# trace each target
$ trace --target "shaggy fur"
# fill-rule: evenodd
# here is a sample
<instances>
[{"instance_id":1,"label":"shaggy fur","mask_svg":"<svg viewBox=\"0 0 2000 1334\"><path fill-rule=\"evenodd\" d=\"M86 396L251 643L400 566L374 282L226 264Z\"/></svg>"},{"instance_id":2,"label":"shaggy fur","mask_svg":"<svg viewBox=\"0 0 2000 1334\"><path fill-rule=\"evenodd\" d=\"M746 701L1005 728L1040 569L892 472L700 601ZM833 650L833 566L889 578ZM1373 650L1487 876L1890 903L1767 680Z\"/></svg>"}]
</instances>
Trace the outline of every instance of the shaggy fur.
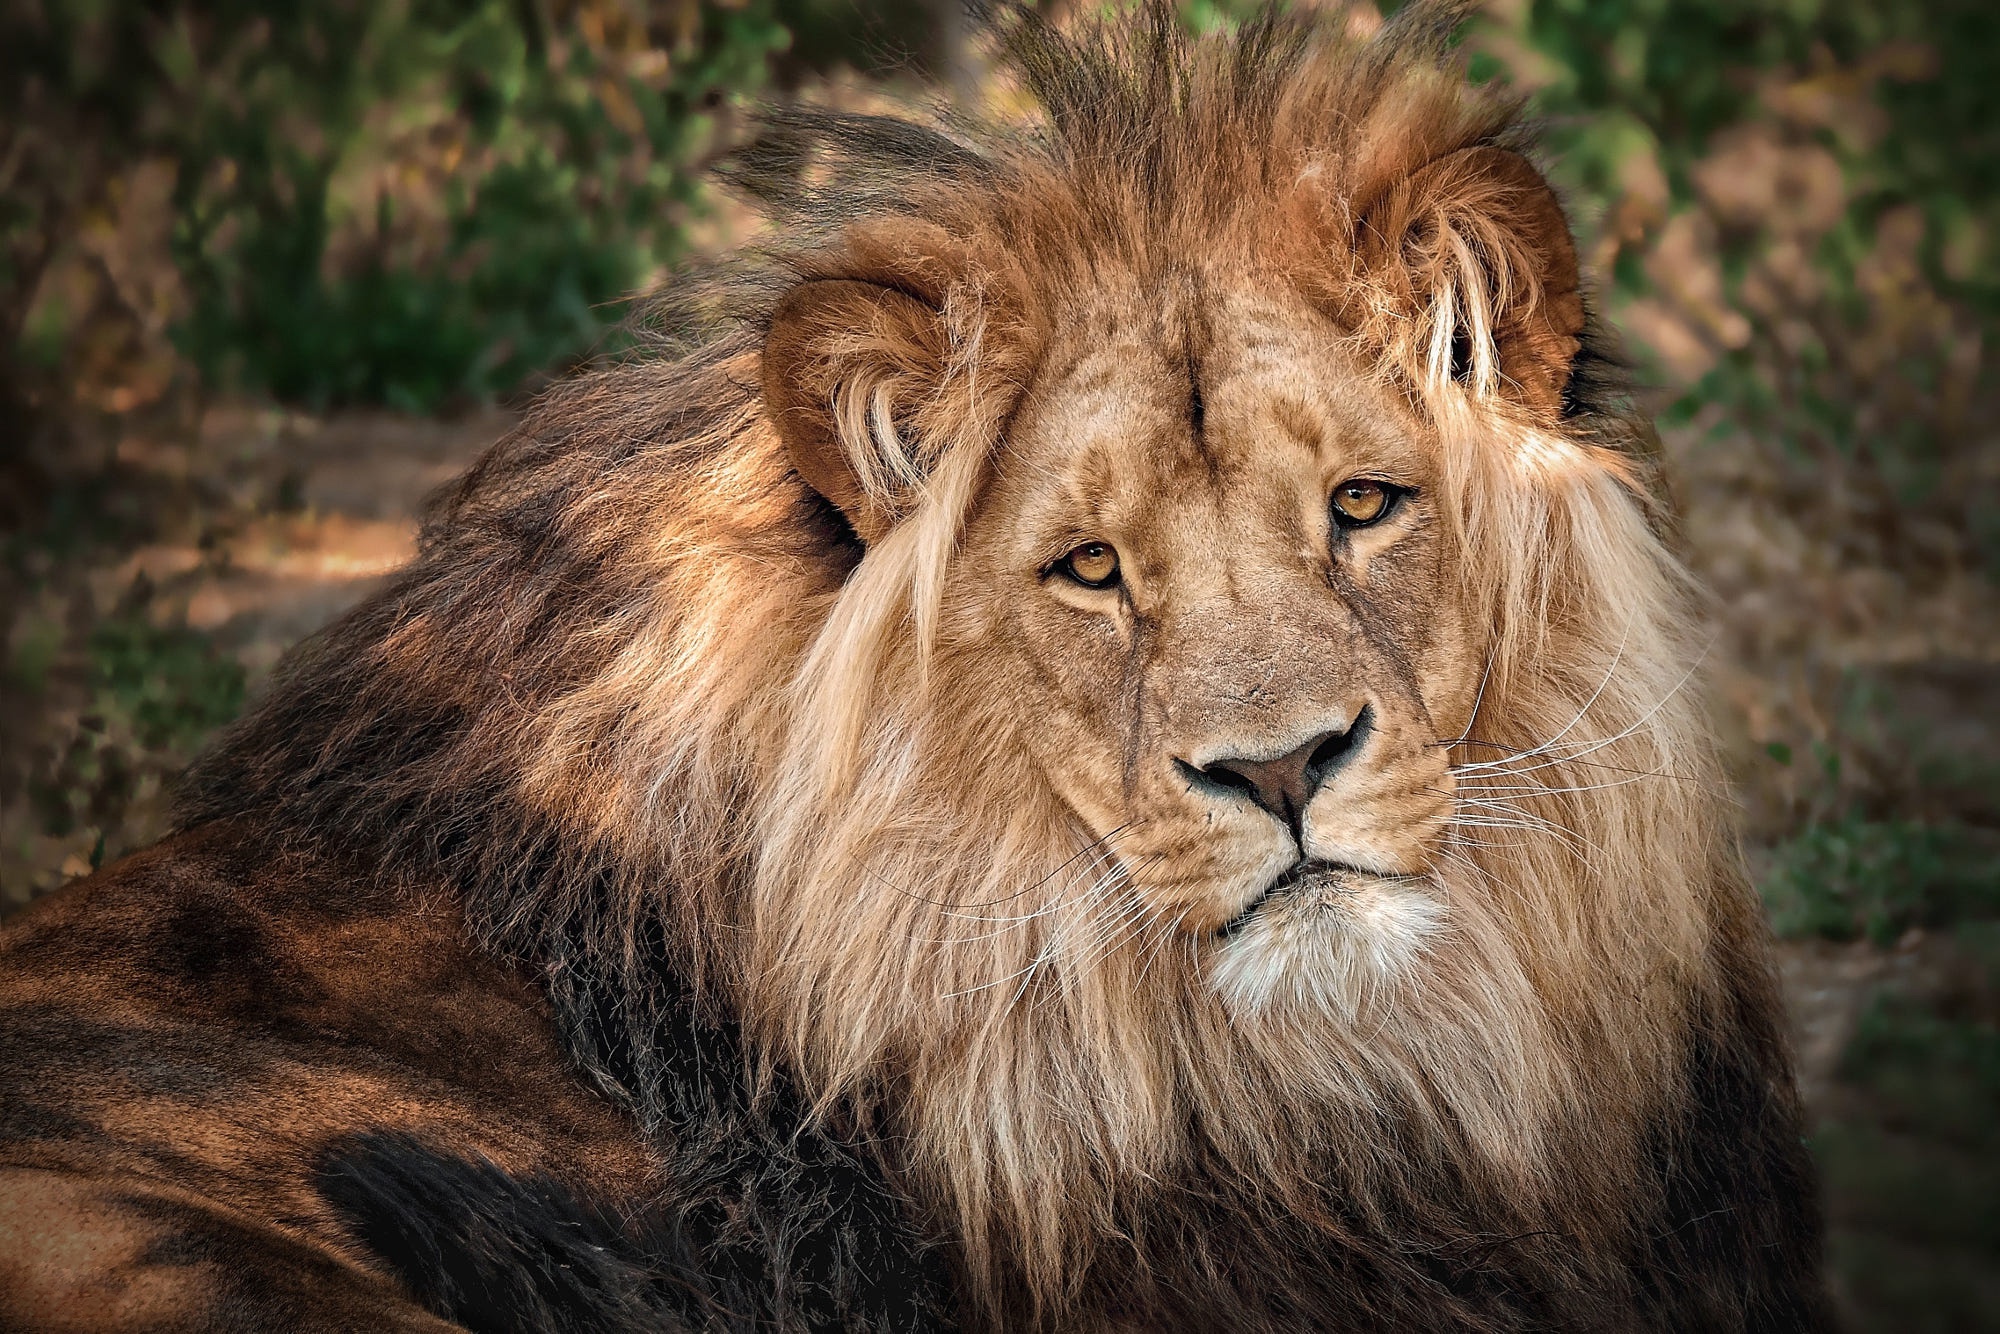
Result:
<instances>
[{"instance_id":1,"label":"shaggy fur","mask_svg":"<svg viewBox=\"0 0 2000 1334\"><path fill-rule=\"evenodd\" d=\"M184 816L281 862L458 912L491 965L533 980L570 1062L634 1124L651 1165L608 1182L479 1142L409 1140L397 1120L327 1127L310 1162L316 1236L442 1317L489 1328L633 1327L664 1318L790 1328L1636 1330L1817 1328L1817 1231L1761 921L1726 832L1700 706L1692 597L1649 503L1642 434L1593 353L1569 230L1504 97L1468 86L1445 54L1453 11L1413 5L1369 40L1311 18L1271 16L1196 42L1156 5L1095 28L1000 12L992 30L1040 121L1032 131L787 111L730 168L780 224L777 240L659 305L660 352L560 388L436 505L415 562L383 593L298 650L267 697L189 777ZM1325 498L1354 476L1393 488L1381 522L1345 527ZM1113 540L1123 582L1095 590L1061 574L1066 550ZM1310 750L1309 785L1281 805L1238 772Z\"/></svg>"}]
</instances>

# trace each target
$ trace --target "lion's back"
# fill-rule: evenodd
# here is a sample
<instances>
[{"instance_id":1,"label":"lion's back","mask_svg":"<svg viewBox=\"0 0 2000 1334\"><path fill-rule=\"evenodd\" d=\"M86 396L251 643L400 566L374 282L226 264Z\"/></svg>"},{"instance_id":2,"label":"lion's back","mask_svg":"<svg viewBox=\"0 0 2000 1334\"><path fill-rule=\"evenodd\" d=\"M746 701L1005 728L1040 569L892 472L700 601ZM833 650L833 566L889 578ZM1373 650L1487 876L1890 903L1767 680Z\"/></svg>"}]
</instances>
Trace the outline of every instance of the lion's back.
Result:
<instances>
[{"instance_id":1,"label":"lion's back","mask_svg":"<svg viewBox=\"0 0 2000 1334\"><path fill-rule=\"evenodd\" d=\"M588 1228L619 1191L647 1179L647 1162L633 1126L571 1076L539 992L467 946L455 907L393 892L320 862L270 853L242 826L210 826L172 839L51 896L0 931L0 1294L0 1325L39 1326L47 1312L98 1292L95 1327L150 1327L230 1312L252 1328L441 1328L406 1299L411 1247L449 1248L455 1239L428 1235L421 1202L450 1192L464 1217L568 1209L563 1226Z\"/></svg>"}]
</instances>

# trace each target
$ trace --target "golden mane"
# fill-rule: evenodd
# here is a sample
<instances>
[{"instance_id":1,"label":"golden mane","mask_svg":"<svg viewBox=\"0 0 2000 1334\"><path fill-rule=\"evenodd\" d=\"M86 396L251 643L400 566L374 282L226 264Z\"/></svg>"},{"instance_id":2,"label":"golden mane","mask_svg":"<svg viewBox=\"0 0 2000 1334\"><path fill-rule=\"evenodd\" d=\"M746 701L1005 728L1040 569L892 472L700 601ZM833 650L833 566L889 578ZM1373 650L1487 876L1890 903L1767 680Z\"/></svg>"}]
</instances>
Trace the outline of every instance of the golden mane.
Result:
<instances>
[{"instance_id":1,"label":"golden mane","mask_svg":"<svg viewBox=\"0 0 2000 1334\"><path fill-rule=\"evenodd\" d=\"M1033 132L789 111L735 161L735 175L786 227L753 267L681 289L657 319L680 330L701 314L706 341L560 387L435 510L417 562L389 593L300 651L271 697L190 779L188 818L270 812L289 838L361 850L420 886L456 885L485 944L540 967L573 1034L616 1029L623 1056L585 1067L657 1129L669 1116L658 1047L669 970L772 1079L794 1080L826 1121L890 1146L891 1171L952 1220L972 1282L997 1306L1018 1285L1048 1312L1079 1298L1094 1256L1163 1244L1146 1202L1186 1177L1248 1181L1266 1214L1339 1236L1395 1214L1414 1234L1444 1236L1469 1212L1506 1236L1559 1233L1577 1242L1534 1263L1607 1281L1658 1191L1644 1167L1648 1121L1672 1114L1693 1043L1734 1043L1730 986L1763 996L1755 921L1722 816L1696 681L1701 645L1688 581L1651 521L1639 424L1583 377L1562 389L1508 349L1576 358L1576 275L1493 219L1525 208L1519 183L1456 153L1521 149L1512 101L1466 82L1444 55L1454 12L1417 6L1366 39L1309 18L1262 18L1228 38L1187 38L1158 5L1124 21L1059 30L1021 13L1001 16L1001 48L1042 113ZM1477 711L1454 746L1461 810L1444 869L1452 920L1423 983L1363 995L1340 1026L1232 1013L1190 947L1117 896L1114 851L1088 839L1018 759L1011 718L957 680L942 595L993 453L1067 290L1172 269L1203 247L1254 250L1339 322L1358 359L1432 424L1469 619L1487 634ZM771 312L799 280L887 274L944 313L941 375L848 381L835 411L883 528L860 536L800 479L757 388ZM859 360L882 350L860 334L827 356Z\"/></svg>"}]
</instances>

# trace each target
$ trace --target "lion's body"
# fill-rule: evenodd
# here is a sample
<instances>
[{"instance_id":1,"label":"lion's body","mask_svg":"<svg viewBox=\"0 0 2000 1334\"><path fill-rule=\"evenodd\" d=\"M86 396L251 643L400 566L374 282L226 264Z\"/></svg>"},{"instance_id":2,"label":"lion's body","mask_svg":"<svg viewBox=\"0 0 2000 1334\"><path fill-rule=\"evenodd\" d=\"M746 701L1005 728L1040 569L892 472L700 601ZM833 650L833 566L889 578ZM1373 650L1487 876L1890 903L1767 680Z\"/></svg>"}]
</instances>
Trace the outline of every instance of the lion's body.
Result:
<instances>
[{"instance_id":1,"label":"lion's body","mask_svg":"<svg viewBox=\"0 0 2000 1334\"><path fill-rule=\"evenodd\" d=\"M726 1326L931 1328L941 1278L909 1244L897 1246L895 1204L841 1153L798 1141L770 1148L784 1121L767 1111L752 1125L722 1086L667 1146L649 1147L631 1119L577 1078L546 999L528 979L468 946L456 901L390 891L365 873L306 855L276 855L250 830L223 823L172 839L34 907L0 936L0 1141L0 1329L434 1331L445 1329L643 1331L708 1328L719 1310L738 1313ZM727 1081L727 1036L688 1020L672 1077ZM861 1255L843 1254L842 1226L871 1234Z\"/></svg>"},{"instance_id":2,"label":"lion's body","mask_svg":"<svg viewBox=\"0 0 2000 1334\"><path fill-rule=\"evenodd\" d=\"M1190 45L1155 5L1122 37L1071 43L1027 19L1014 51L1054 128L967 144L889 121L786 117L740 170L799 231L775 262L724 291L750 318L696 350L586 377L558 391L437 506L411 568L296 655L266 699L190 776L185 834L42 905L4 936L6 1236L14 1324L54 1328L85 1289L133 1328L328 1327L901 1329L1782 1330L1821 1325L1814 1212L1758 909L1734 861L1702 732L1690 598L1655 529L1633 420L1592 396L1573 248L1559 208L1512 138L1508 108L1439 67L1436 36L1407 15L1373 44L1285 21Z\"/></svg>"},{"instance_id":3,"label":"lion's body","mask_svg":"<svg viewBox=\"0 0 2000 1334\"><path fill-rule=\"evenodd\" d=\"M647 1330L792 1327L948 1329L937 1262L884 1223L886 1195L860 1188L839 1154L748 1132L728 1109L679 1124L682 1135L710 1135L681 1161L649 1151L633 1123L583 1087L538 990L462 942L458 904L386 893L339 867L273 858L242 830L225 825L173 840L100 874L9 924L0 947L0 1137L0 1329L83 1331L234 1330L338 1331ZM1561 1301L1536 1300L1502 1236L1442 1238L1435 1254L1383 1254L1362 1229L1337 1251L1312 1231L1241 1227L1256 1212L1238 1183L1218 1176L1154 1204L1161 1250L1188 1244L1179 1308L1132 1305L1130 1328L1257 1328L1260 1307L1274 1328L1474 1330L1563 1327ZM1698 1056L1699 1095L1687 1126L1658 1128L1681 1182L1650 1242L1657 1329L1795 1329L1809 1323L1811 1274L1770 1267L1765 1310L1746 1322L1730 1275L1799 1240L1767 1201L1800 1191L1789 1111L1766 1085L1767 1049ZM742 1177L763 1177L760 1212L717 1245L717 1203L743 1199ZM1111 1310L1133 1297L1132 1276L1112 1267L1092 1279ZM1583 1299L1568 1313L1582 1328L1632 1328ZM1286 1275L1233 1310L1249 1275ZM1770 996L1742 997L1757 1042ZM778 1296L775 1256L796 1267L791 1295Z\"/></svg>"},{"instance_id":4,"label":"lion's body","mask_svg":"<svg viewBox=\"0 0 2000 1334\"><path fill-rule=\"evenodd\" d=\"M271 855L248 830L222 825L172 840L39 905L0 936L0 1138L0 1328L95 1331L210 1330L364 1331L469 1329L635 1331L704 1328L718 1306L738 1312L742 1329L779 1325L946 1329L938 1266L885 1223L891 1203L832 1148L773 1143L719 1092L714 1106L678 1121L686 1158L649 1152L635 1126L578 1081L545 999L526 980L463 943L460 904L389 893L342 867ZM1680 1183L1651 1242L1659 1328L1795 1328L1808 1322L1811 1274L1772 1266L1762 1318L1737 1321L1742 1294L1713 1276L1738 1274L1757 1248L1795 1249L1801 1222L1768 1205L1800 1190L1790 1110L1768 1085L1771 996L1744 995L1745 1049L1691 1056L1696 1097L1685 1126L1657 1128ZM1374 1254L1364 1233L1338 1253L1310 1232L1238 1228L1255 1207L1222 1177L1155 1205L1165 1244L1197 1244L1204 1287L1184 1280L1178 1328L1257 1327L1226 1305L1246 1275L1277 1270L1291 1281L1258 1296L1294 1328L1516 1329L1563 1323L1518 1280L1503 1236L1445 1237L1435 1255ZM692 1023L673 1074L684 1081L727 1046ZM761 1177L758 1213L719 1238L717 1204L742 1200L744 1177ZM1114 1307L1132 1296L1129 1273L1096 1275ZM772 1255L796 1266L791 1294L777 1295Z\"/></svg>"},{"instance_id":5,"label":"lion's body","mask_svg":"<svg viewBox=\"0 0 2000 1334\"><path fill-rule=\"evenodd\" d=\"M431 910L297 858L289 863L252 853L240 833L222 825L173 840L41 905L7 927L0 1112L9 1144L3 1218L6 1327L129 1330L230 1324L277 1329L441 1328L363 1256L326 1185L372 1133L420 1136L438 1153L488 1159L512 1172L616 1189L629 1202L649 1163L628 1125L569 1078L544 1005L533 990L465 948L450 911ZM90 1266L38 1270L35 1237L45 1231L89 1250Z\"/></svg>"}]
</instances>

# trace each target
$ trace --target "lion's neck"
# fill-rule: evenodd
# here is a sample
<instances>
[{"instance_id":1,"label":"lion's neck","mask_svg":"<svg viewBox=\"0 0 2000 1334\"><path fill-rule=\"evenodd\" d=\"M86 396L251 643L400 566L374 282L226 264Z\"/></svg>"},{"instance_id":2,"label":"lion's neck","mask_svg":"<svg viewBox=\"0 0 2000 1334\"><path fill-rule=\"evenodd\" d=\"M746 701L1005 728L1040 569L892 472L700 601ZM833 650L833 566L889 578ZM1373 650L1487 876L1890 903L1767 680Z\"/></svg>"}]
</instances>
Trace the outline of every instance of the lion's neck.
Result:
<instances>
[{"instance_id":1,"label":"lion's neck","mask_svg":"<svg viewBox=\"0 0 2000 1334\"><path fill-rule=\"evenodd\" d=\"M952 1220L968 1284L995 1309L1083 1310L1150 1272L1170 1271L1188 1246L1239 1256L1246 1275L1281 1285L1305 1255L1346 1247L1375 1264L1409 1267L1412 1248L1450 1255L1471 1236L1612 1236L1624 1223L1615 1206L1577 1184L1629 1178L1643 1112L1590 1068L1607 1057L1604 1040L1552 1002L1526 962L1531 944L1468 887L1441 886L1454 911L1417 973L1377 989L1351 1014L1281 1007L1252 1019L1231 1011L1216 990L1205 942L1141 933L1122 943L1021 903L1020 886L1048 882L1076 831L1016 805L990 827L959 826L955 857L940 860L936 836L844 845L840 816L823 817L799 835L819 855L810 881L761 887L768 955L749 970L753 1040L798 1070L823 1102L853 1109L892 1146L893 1168L932 1215ZM1573 1245L1517 1247L1524 1267L1574 1264ZM874 829L879 811L858 803Z\"/></svg>"}]
</instances>

